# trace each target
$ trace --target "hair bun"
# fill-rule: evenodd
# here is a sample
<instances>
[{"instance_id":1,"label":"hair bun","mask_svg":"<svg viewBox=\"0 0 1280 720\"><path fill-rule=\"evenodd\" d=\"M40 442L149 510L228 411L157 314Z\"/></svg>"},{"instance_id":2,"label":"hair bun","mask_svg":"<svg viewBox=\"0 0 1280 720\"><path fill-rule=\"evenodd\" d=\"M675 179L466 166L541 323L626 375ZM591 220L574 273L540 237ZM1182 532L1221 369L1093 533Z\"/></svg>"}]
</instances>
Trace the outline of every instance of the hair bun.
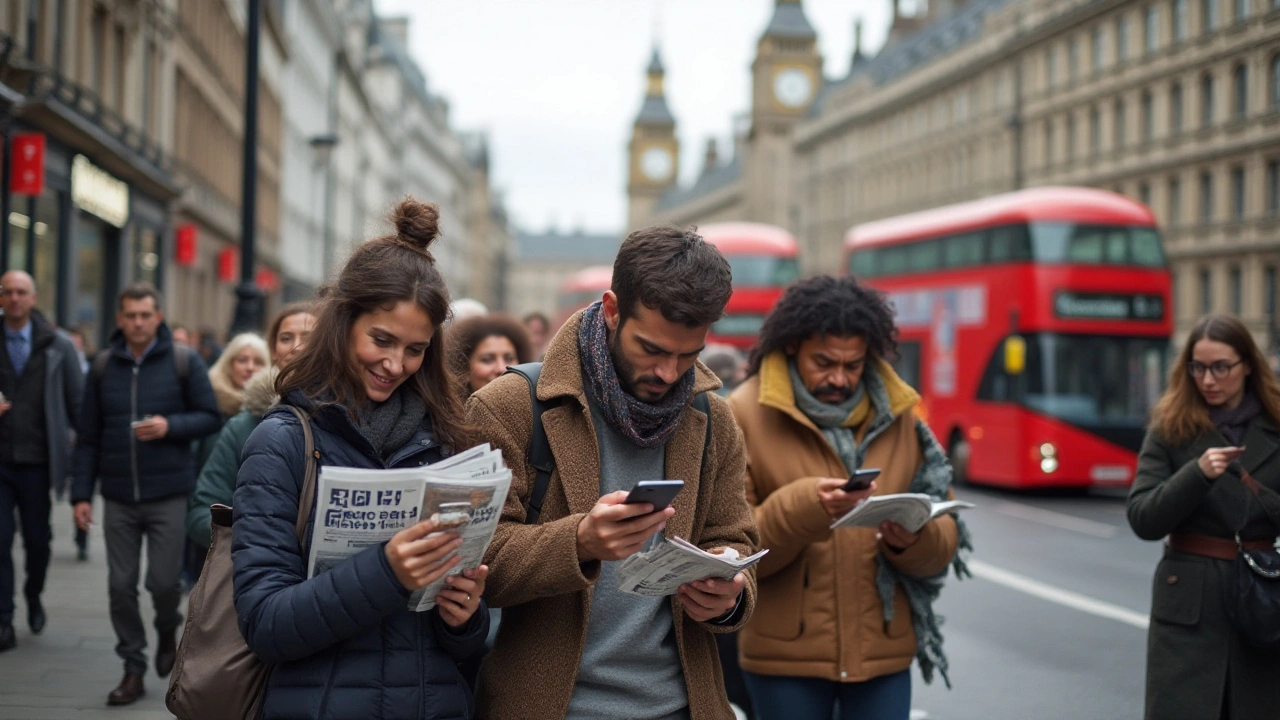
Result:
<instances>
[{"instance_id":1,"label":"hair bun","mask_svg":"<svg viewBox=\"0 0 1280 720\"><path fill-rule=\"evenodd\" d=\"M406 198L400 202L393 212L392 219L397 231L397 238L400 242L421 252L426 252L432 243L439 236L439 206L433 203L422 202L412 198Z\"/></svg>"}]
</instances>

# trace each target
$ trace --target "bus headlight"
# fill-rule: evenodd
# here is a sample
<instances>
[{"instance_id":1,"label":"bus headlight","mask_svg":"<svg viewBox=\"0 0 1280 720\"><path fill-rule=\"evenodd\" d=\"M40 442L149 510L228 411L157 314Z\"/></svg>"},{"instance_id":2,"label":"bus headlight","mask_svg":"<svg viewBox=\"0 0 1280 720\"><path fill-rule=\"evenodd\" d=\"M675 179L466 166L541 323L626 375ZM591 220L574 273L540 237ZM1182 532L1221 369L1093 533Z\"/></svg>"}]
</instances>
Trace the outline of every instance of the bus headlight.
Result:
<instances>
[{"instance_id":1,"label":"bus headlight","mask_svg":"<svg viewBox=\"0 0 1280 720\"><path fill-rule=\"evenodd\" d=\"M1044 474L1049 474L1055 472L1059 466L1059 462L1057 458L1057 449L1055 445L1049 442L1045 442L1038 446L1038 450L1040 457L1040 468Z\"/></svg>"},{"instance_id":2,"label":"bus headlight","mask_svg":"<svg viewBox=\"0 0 1280 720\"><path fill-rule=\"evenodd\" d=\"M1040 467L1043 473L1048 474L1055 472L1058 468L1059 464L1057 458L1046 458L1041 460Z\"/></svg>"}]
</instances>

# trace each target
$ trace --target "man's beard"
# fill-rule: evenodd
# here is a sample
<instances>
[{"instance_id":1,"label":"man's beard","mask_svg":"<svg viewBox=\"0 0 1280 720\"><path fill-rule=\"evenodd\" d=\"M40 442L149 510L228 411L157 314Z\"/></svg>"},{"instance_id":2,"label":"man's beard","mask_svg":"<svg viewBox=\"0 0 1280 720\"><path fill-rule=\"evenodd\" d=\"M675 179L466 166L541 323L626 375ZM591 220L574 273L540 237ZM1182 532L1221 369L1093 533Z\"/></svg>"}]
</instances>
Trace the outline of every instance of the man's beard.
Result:
<instances>
[{"instance_id":1,"label":"man's beard","mask_svg":"<svg viewBox=\"0 0 1280 720\"><path fill-rule=\"evenodd\" d=\"M608 334L608 346L610 357L615 369L615 373L623 390L640 401L652 404L661 401L671 389L672 385L666 383L655 375L647 375L636 377L636 371L634 366L626 357L622 349L620 339L621 325L618 330ZM656 397L646 397L637 393L637 388L646 383L664 386L663 391ZM646 389L646 394L652 392Z\"/></svg>"},{"instance_id":2,"label":"man's beard","mask_svg":"<svg viewBox=\"0 0 1280 720\"><path fill-rule=\"evenodd\" d=\"M838 405L843 403L849 399L853 393L853 389L848 387L841 388L830 385L819 385L811 394L822 402L829 404ZM831 399L824 396L830 394L839 394L838 399Z\"/></svg>"}]
</instances>

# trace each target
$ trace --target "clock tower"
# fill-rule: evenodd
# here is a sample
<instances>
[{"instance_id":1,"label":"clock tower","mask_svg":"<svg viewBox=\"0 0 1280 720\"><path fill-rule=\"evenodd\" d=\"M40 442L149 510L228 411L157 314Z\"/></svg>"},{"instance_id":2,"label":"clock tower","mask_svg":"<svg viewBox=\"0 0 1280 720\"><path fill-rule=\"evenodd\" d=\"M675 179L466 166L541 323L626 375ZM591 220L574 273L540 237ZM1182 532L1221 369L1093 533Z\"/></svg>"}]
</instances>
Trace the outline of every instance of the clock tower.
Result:
<instances>
[{"instance_id":1,"label":"clock tower","mask_svg":"<svg viewBox=\"0 0 1280 720\"><path fill-rule=\"evenodd\" d=\"M748 140L748 208L753 220L770 223L796 232L789 208L790 184L790 135L793 128L807 113L823 87L822 58L817 47L817 33L807 19L800 0L777 0L770 23L758 41L756 57L752 65L752 97L751 128Z\"/></svg>"},{"instance_id":2,"label":"clock tower","mask_svg":"<svg viewBox=\"0 0 1280 720\"><path fill-rule=\"evenodd\" d=\"M633 125L633 131L628 147L629 162L627 191L629 202L626 232L651 224L654 206L661 195L674 185L677 179L679 166L679 144L675 134L675 120L669 109L665 98L664 81L665 71L657 48L655 46L647 71L647 87L642 105Z\"/></svg>"}]
</instances>

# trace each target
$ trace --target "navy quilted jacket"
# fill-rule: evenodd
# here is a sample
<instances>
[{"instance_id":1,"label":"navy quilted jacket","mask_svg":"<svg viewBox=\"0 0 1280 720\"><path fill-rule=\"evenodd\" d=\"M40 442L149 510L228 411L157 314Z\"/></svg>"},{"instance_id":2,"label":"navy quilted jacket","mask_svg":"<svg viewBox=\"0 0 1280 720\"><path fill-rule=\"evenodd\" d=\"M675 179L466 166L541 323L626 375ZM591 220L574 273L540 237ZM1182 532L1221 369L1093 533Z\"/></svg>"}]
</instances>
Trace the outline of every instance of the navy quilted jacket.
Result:
<instances>
[{"instance_id":1,"label":"navy quilted jacket","mask_svg":"<svg viewBox=\"0 0 1280 720\"><path fill-rule=\"evenodd\" d=\"M454 633L434 610L417 614L406 609L408 593L394 576L381 544L366 549L316 578L305 579L308 552L297 543L295 525L305 464L303 431L293 413L280 407L269 411L246 442L234 497L233 554L235 604L242 633L255 655L273 666L261 716L266 719L439 720L472 717L473 697L456 663L482 654L490 617L483 602L469 624ZM385 463L341 407L331 405L315 414L312 424L321 465L370 468L417 466L441 458L441 449L424 428ZM297 394L285 400L305 408L309 405Z\"/></svg>"}]
</instances>

